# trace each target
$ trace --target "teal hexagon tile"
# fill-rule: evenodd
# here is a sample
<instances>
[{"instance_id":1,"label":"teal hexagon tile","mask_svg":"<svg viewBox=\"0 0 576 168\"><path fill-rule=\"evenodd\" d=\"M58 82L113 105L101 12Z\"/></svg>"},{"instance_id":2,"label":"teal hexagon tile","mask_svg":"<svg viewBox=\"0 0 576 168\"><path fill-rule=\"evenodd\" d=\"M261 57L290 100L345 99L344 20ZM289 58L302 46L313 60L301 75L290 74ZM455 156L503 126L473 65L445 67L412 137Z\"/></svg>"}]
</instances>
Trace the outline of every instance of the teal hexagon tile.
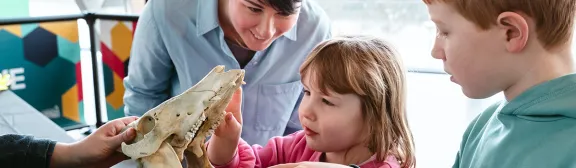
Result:
<instances>
[{"instance_id":1,"label":"teal hexagon tile","mask_svg":"<svg viewBox=\"0 0 576 168\"><path fill-rule=\"evenodd\" d=\"M17 60L19 60L23 58L24 52L22 39L16 35L13 34L5 30L0 30L0 45L0 54L0 74L3 73L10 73L11 69L15 69L13 68L20 69L17 71L21 71L19 66L16 66L19 64L13 63ZM16 86L20 86L22 85L18 85Z\"/></svg>"},{"instance_id":2,"label":"teal hexagon tile","mask_svg":"<svg viewBox=\"0 0 576 168\"><path fill-rule=\"evenodd\" d=\"M78 42L74 43L71 42L65 38L61 37L62 36L57 36L58 50L58 56L63 58L75 64L76 63L80 61L80 47Z\"/></svg>"},{"instance_id":3,"label":"teal hexagon tile","mask_svg":"<svg viewBox=\"0 0 576 168\"><path fill-rule=\"evenodd\" d=\"M56 109L55 106L60 110L62 109L62 96L72 87L77 84L75 66L76 65L60 57L57 57L43 68L30 61L22 59L16 59L9 63L14 67L21 67L25 70L23 74L25 75L24 81L21 83L25 84L25 89L19 90L14 90L15 93L25 100L39 111L43 111L47 110Z\"/></svg>"},{"instance_id":4,"label":"teal hexagon tile","mask_svg":"<svg viewBox=\"0 0 576 168\"><path fill-rule=\"evenodd\" d=\"M4 66L3 67L7 66L5 62L10 60L12 59L16 59L23 58L24 52L23 54L24 49L23 48L23 43L21 38L5 30L0 30L0 45L0 54L0 60L4 60L0 62L0 66Z\"/></svg>"}]
</instances>

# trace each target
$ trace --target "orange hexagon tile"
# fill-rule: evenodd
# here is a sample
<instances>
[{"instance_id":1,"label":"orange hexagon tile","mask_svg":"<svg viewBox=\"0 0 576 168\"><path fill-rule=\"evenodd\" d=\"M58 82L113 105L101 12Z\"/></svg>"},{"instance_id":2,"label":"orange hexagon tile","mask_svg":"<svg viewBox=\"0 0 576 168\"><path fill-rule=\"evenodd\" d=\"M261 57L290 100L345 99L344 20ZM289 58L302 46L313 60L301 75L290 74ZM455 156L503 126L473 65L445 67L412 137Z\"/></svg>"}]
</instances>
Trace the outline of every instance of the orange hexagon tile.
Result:
<instances>
[{"instance_id":1,"label":"orange hexagon tile","mask_svg":"<svg viewBox=\"0 0 576 168\"><path fill-rule=\"evenodd\" d=\"M111 73L113 74L113 78L114 88L113 92L106 97L107 102L111 104L112 107L116 109L120 108L123 104L123 95L125 90L123 86L123 80L115 73Z\"/></svg>"},{"instance_id":2,"label":"orange hexagon tile","mask_svg":"<svg viewBox=\"0 0 576 168\"><path fill-rule=\"evenodd\" d=\"M7 25L5 26L0 26L0 30L6 30L6 31L18 36L18 37L22 37L22 35L21 26L19 25Z\"/></svg>"},{"instance_id":3,"label":"orange hexagon tile","mask_svg":"<svg viewBox=\"0 0 576 168\"><path fill-rule=\"evenodd\" d=\"M119 59L123 62L127 60L130 54L131 47L133 38L132 36L132 32L125 24L119 23L118 23L111 29L111 33L112 51L117 55Z\"/></svg>"},{"instance_id":4,"label":"orange hexagon tile","mask_svg":"<svg viewBox=\"0 0 576 168\"><path fill-rule=\"evenodd\" d=\"M78 85L76 84L67 91L62 96L62 109L64 117L71 120L78 122L80 122L79 104L78 91Z\"/></svg>"}]
</instances>

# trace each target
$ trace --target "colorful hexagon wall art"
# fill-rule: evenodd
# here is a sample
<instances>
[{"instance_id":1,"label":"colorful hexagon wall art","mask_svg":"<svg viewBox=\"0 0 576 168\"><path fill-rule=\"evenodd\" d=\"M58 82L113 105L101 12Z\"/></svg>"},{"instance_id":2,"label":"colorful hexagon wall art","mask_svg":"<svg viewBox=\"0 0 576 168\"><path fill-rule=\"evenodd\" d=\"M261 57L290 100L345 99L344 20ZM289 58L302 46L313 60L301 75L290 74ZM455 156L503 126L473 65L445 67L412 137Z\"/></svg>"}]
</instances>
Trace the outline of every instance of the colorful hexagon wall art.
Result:
<instances>
[{"instance_id":1,"label":"colorful hexagon wall art","mask_svg":"<svg viewBox=\"0 0 576 168\"><path fill-rule=\"evenodd\" d=\"M42 113L64 129L86 123L84 119L84 114L82 90L82 81L80 67L80 47L78 41L78 29L77 20L69 21L48 22L44 23L0 26L0 59L0 72L3 74L10 74L14 80L10 87L11 90L33 107Z\"/></svg>"},{"instance_id":2,"label":"colorful hexagon wall art","mask_svg":"<svg viewBox=\"0 0 576 168\"><path fill-rule=\"evenodd\" d=\"M134 30L135 30L137 22L125 21L103 20L99 20L100 28L100 51L102 55L104 85L104 89L106 97L106 110L107 120L111 120L125 116L124 111L123 95L125 90L123 84L123 80L127 73L127 65L128 65Z\"/></svg>"}]
</instances>

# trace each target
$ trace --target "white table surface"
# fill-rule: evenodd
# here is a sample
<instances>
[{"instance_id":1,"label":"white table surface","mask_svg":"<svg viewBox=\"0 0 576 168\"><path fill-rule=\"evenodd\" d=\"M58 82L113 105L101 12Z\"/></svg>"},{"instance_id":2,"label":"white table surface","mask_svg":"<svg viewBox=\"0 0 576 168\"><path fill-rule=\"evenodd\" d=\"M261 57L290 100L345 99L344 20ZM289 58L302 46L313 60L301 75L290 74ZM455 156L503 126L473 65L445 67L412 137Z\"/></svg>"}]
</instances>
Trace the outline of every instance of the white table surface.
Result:
<instances>
[{"instance_id":1,"label":"white table surface","mask_svg":"<svg viewBox=\"0 0 576 168\"><path fill-rule=\"evenodd\" d=\"M0 91L0 135L9 134L14 134L31 135L37 138L44 138L67 143L76 141L72 137L67 134L66 131L53 122L11 91Z\"/></svg>"}]
</instances>

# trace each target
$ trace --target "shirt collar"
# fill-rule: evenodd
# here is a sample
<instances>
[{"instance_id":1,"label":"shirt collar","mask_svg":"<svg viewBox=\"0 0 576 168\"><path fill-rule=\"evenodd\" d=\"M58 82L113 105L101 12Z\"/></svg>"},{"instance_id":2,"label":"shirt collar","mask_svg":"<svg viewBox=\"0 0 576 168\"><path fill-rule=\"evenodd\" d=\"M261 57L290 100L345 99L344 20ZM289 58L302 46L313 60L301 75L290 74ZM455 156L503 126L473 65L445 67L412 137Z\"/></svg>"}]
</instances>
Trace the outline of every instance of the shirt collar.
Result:
<instances>
[{"instance_id":1,"label":"shirt collar","mask_svg":"<svg viewBox=\"0 0 576 168\"><path fill-rule=\"evenodd\" d=\"M197 24L197 36L203 35L212 30L219 27L218 14L218 0L198 0L197 12L196 16ZM291 40L296 41L297 39L297 27L298 21L289 31L283 34L283 36Z\"/></svg>"}]
</instances>

